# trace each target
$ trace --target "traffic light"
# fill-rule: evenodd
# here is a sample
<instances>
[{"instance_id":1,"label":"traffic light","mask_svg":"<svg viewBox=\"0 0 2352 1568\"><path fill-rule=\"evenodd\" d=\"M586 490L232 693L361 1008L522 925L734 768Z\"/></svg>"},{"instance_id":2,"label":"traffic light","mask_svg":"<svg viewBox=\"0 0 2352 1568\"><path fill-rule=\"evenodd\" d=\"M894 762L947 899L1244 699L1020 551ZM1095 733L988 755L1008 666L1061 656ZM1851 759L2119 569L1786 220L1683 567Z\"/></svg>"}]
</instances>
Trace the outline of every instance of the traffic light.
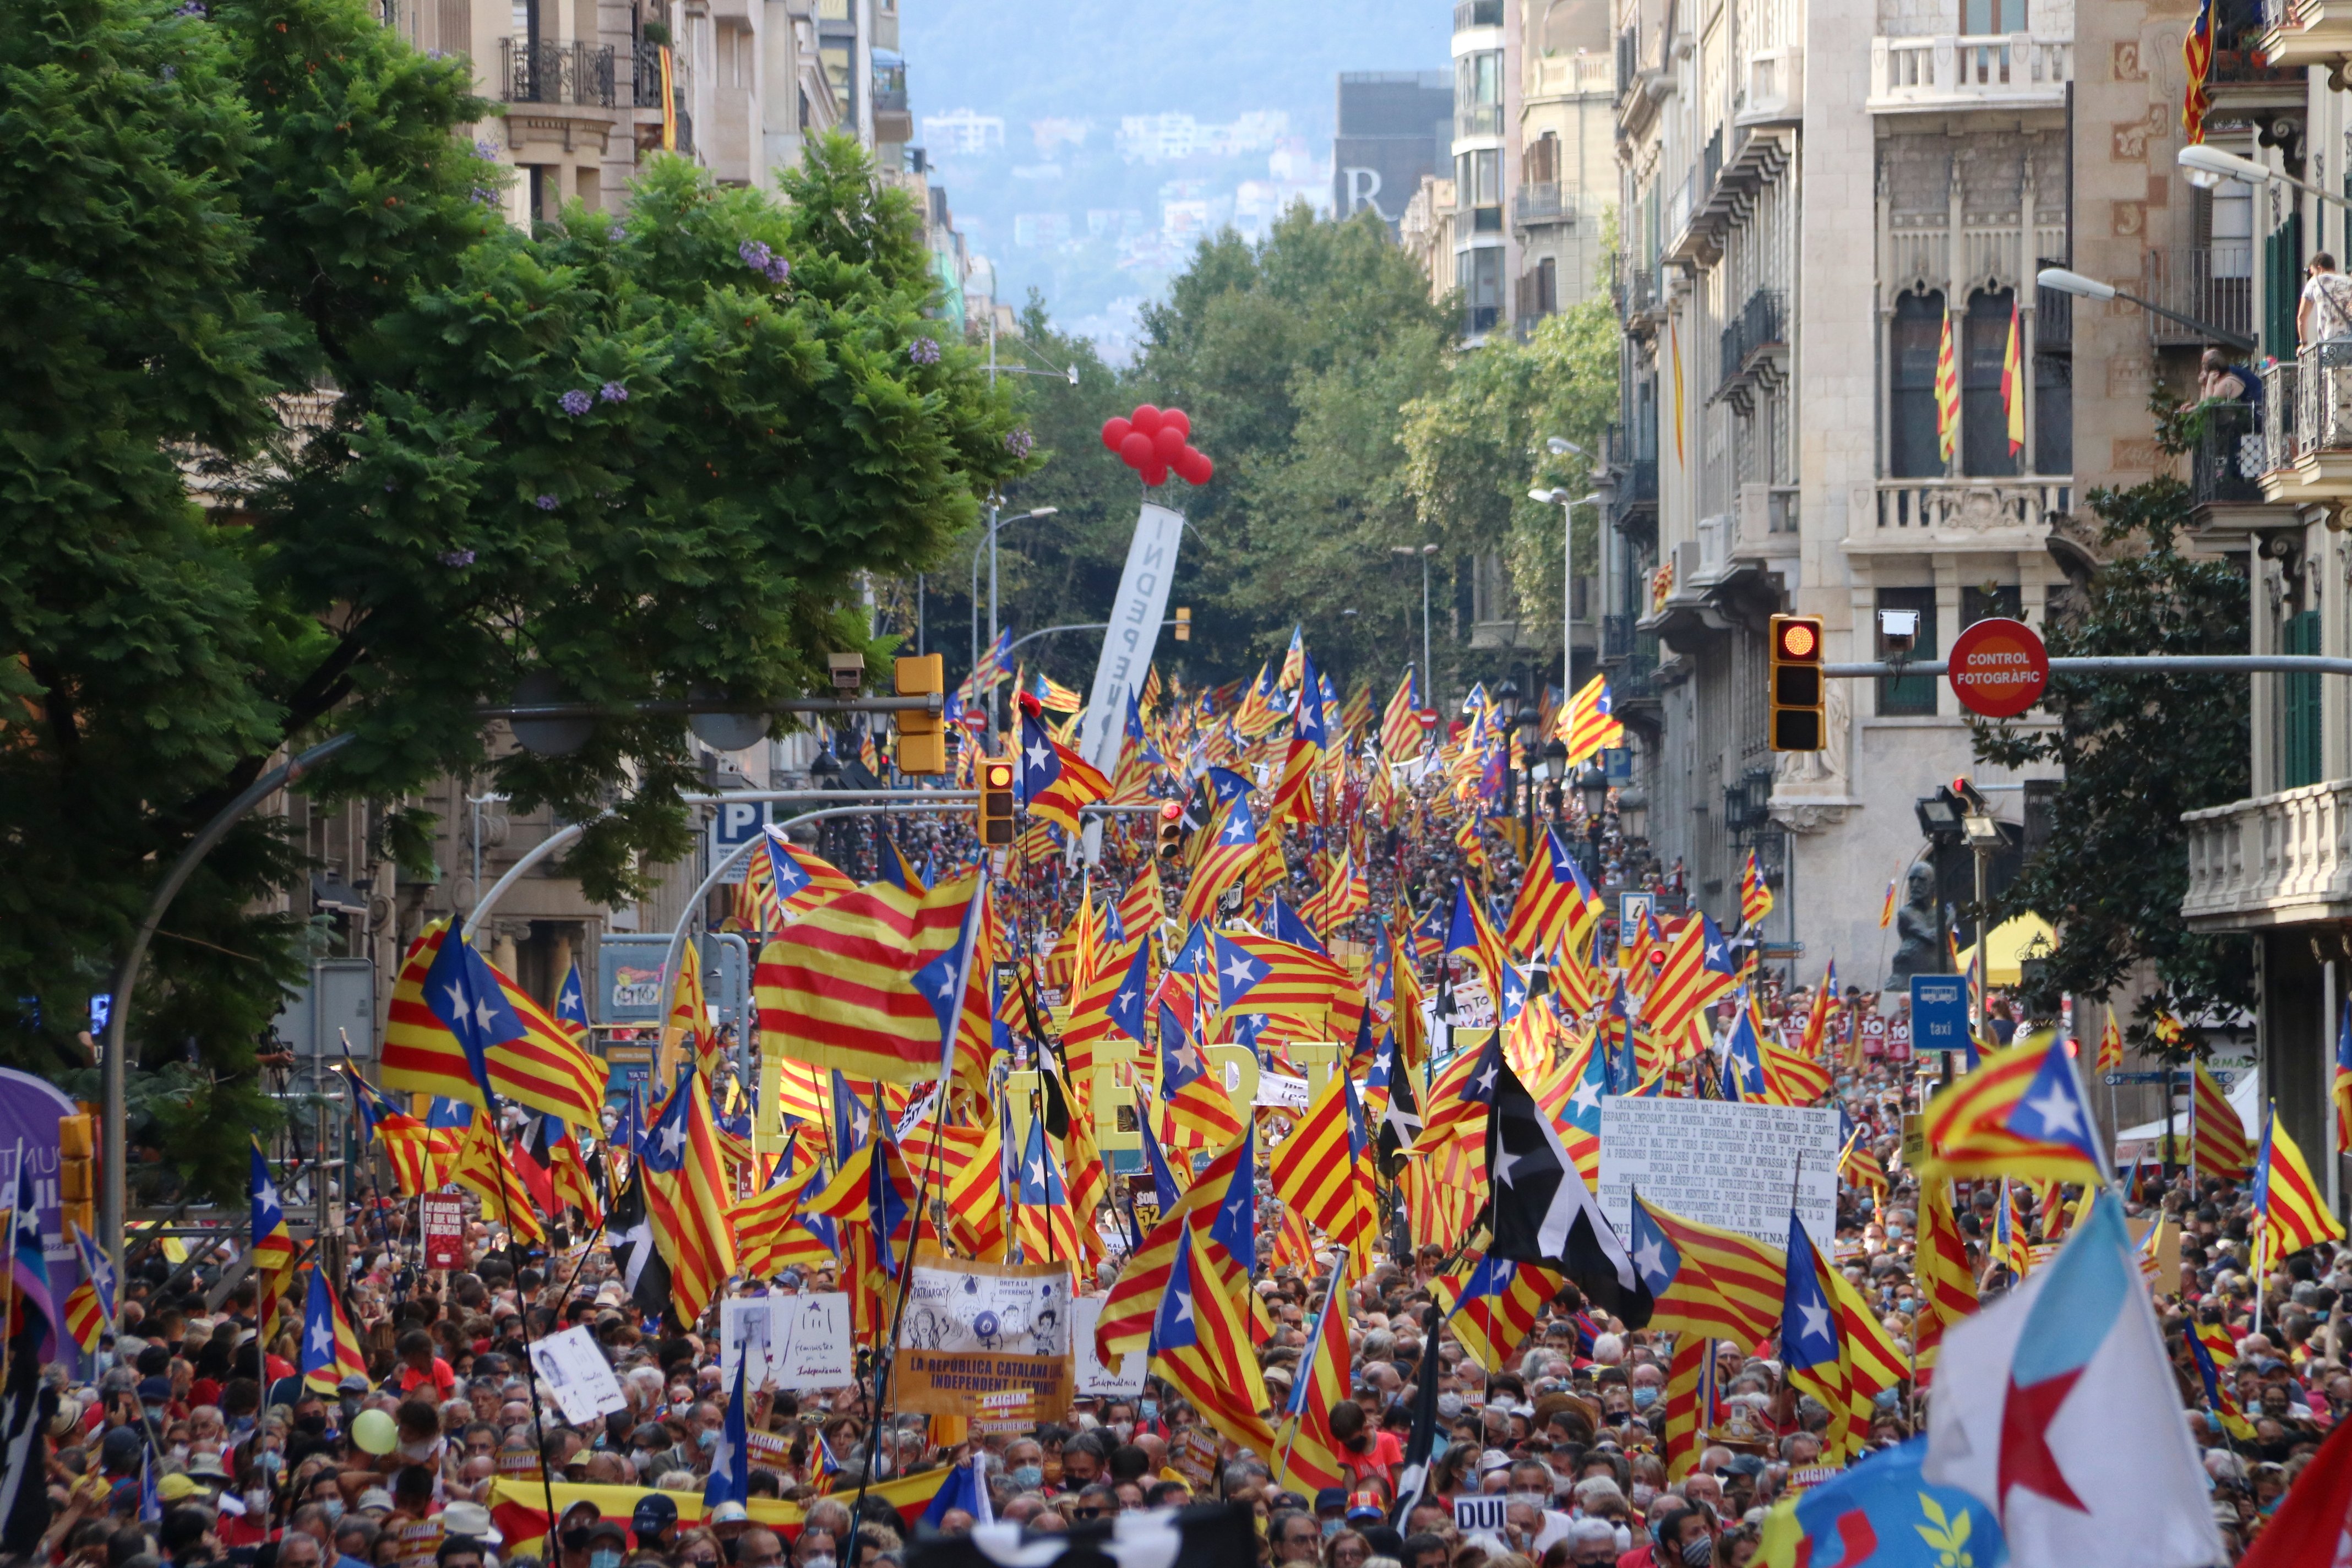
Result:
<instances>
[{"instance_id":1,"label":"traffic light","mask_svg":"<svg viewBox=\"0 0 2352 1568\"><path fill-rule=\"evenodd\" d=\"M1184 845L1183 807L1181 802L1169 801L1160 808L1157 836L1157 855L1163 861L1172 861L1181 856Z\"/></svg>"},{"instance_id":2,"label":"traffic light","mask_svg":"<svg viewBox=\"0 0 2352 1568\"><path fill-rule=\"evenodd\" d=\"M979 833L982 847L1010 847L1015 839L1014 809L1014 763L1009 759L986 758L980 764Z\"/></svg>"},{"instance_id":3,"label":"traffic light","mask_svg":"<svg viewBox=\"0 0 2352 1568\"><path fill-rule=\"evenodd\" d=\"M1188 606L1178 606L1173 613L1173 639L1178 642L1189 642L1192 629L1191 611Z\"/></svg>"},{"instance_id":4,"label":"traffic light","mask_svg":"<svg viewBox=\"0 0 2352 1568\"><path fill-rule=\"evenodd\" d=\"M937 775L947 772L946 741L940 713L925 709L894 710L895 758L898 772L911 775ZM943 693L942 657L937 653L921 656L900 656L895 661L895 690L898 697L930 697Z\"/></svg>"},{"instance_id":5,"label":"traffic light","mask_svg":"<svg viewBox=\"0 0 2352 1568\"><path fill-rule=\"evenodd\" d=\"M59 1194L62 1219L79 1225L85 1232L95 1237L97 1227L95 1218L96 1177L95 1118L85 1112L59 1118Z\"/></svg>"},{"instance_id":6,"label":"traffic light","mask_svg":"<svg viewBox=\"0 0 2352 1568\"><path fill-rule=\"evenodd\" d=\"M1770 619L1769 677L1770 743L1774 752L1816 752L1824 749L1826 738L1822 622L1819 616L1776 615Z\"/></svg>"}]
</instances>

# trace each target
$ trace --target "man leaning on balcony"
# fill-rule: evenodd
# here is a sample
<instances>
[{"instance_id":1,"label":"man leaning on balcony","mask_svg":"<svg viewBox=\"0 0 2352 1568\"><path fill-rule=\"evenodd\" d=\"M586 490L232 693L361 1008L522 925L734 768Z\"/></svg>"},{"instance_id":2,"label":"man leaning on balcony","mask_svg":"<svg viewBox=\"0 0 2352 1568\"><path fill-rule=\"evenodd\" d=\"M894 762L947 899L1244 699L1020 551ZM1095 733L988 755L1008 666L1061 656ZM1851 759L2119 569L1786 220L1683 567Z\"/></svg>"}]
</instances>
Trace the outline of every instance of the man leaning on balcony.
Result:
<instances>
[{"instance_id":1,"label":"man leaning on balcony","mask_svg":"<svg viewBox=\"0 0 2352 1568\"><path fill-rule=\"evenodd\" d=\"M2299 342L2306 345L2352 337L2352 280L2337 271L2332 254L2320 250L2310 257L2306 268L2306 279L2297 309L2296 321Z\"/></svg>"}]
</instances>

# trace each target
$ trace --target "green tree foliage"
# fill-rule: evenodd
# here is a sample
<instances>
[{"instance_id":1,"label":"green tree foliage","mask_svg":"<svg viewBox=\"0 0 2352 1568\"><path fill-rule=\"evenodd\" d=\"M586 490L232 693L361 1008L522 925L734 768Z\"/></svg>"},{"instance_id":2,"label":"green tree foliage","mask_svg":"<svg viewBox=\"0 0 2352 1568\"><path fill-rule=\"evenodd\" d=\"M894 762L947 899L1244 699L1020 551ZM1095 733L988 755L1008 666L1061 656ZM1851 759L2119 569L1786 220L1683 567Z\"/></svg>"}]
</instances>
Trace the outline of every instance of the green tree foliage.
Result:
<instances>
[{"instance_id":1,"label":"green tree foliage","mask_svg":"<svg viewBox=\"0 0 2352 1568\"><path fill-rule=\"evenodd\" d=\"M1403 453L1396 439L1399 407L1440 387L1446 373L1451 317L1429 297L1427 280L1369 212L1344 222L1317 219L1302 205L1285 216L1264 242L1253 246L1229 232L1202 244L1164 302L1145 314L1147 343L1131 383L1140 399L1185 408L1218 471L1211 485L1177 500L1192 521L1178 585L1202 630L1186 662L1204 679L1253 675L1260 659L1279 654L1295 624L1336 680L1359 673L1390 683L1418 640L1419 569L1390 552L1424 539L1402 482Z\"/></svg>"},{"instance_id":2,"label":"green tree foliage","mask_svg":"<svg viewBox=\"0 0 2352 1568\"><path fill-rule=\"evenodd\" d=\"M0 984L32 1004L0 1049L54 1070L88 1060L70 1042L158 875L198 826L284 748L342 727L359 733L314 788L391 805L443 772L492 772L515 800L587 818L618 797L570 861L592 898L624 897L639 862L683 851L684 731L677 720L610 719L569 758L489 757L474 711L538 671L599 702L719 692L756 700L821 688L826 651L866 647L857 574L929 568L985 494L1028 467L1013 408L925 315L934 292L917 215L845 138L815 145L778 201L715 187L678 160L656 160L622 219L576 211L529 236L498 221L497 169L455 133L490 110L470 96L464 64L420 58L352 0L227 0L182 15L151 0L0 0L0 292L16 375L0 391L0 606L9 727L0 733ZM265 1110L252 1097L251 1049L300 952L289 920L256 912L295 868L285 847L257 823L229 836L173 909L134 1014L144 1065L184 1057L196 1065L171 1153L183 1172L238 1185L231 1146ZM418 843L417 821L387 817L390 848Z\"/></svg>"},{"instance_id":3,"label":"green tree foliage","mask_svg":"<svg viewBox=\"0 0 2352 1568\"><path fill-rule=\"evenodd\" d=\"M1402 439L1407 456L1404 480L1423 526L1454 554L1497 551L1508 563L1523 621L1546 630L1555 658L1564 620L1565 563L1560 507L1529 500L1530 488L1565 487L1575 497L1590 492L1591 460L1617 406L1618 329L1609 301L1594 298L1541 321L1528 342L1496 341L1460 356L1442 388L1404 406ZM1574 517L1576 569L1580 576L1597 572L1598 521L1592 508L1581 508ZM1553 454L1546 443L1557 437L1587 453Z\"/></svg>"},{"instance_id":4,"label":"green tree foliage","mask_svg":"<svg viewBox=\"0 0 2352 1568\"><path fill-rule=\"evenodd\" d=\"M2157 1007L2181 1013L2252 1005L2252 969L2246 939L2189 933L2179 917L2189 881L2182 814L2239 799L2250 791L2248 684L2241 676L2157 674L2142 676L2053 676L2043 707L2057 726L2025 731L2009 723L1976 726L1977 757L2007 767L2055 763L2064 770L2047 842L1994 903L1995 922L2031 910L2049 918L2060 935L2048 983L2051 993L2105 996L2144 963L2152 966L2157 986L2140 1004L2131 1035L2143 1042ZM2244 653L2248 647L2250 613L2246 580L2231 562L2184 553L2180 536L2191 501L2186 484L2161 477L2122 490L2093 489L2085 497L2112 557L2050 624L2047 642L2053 656ZM2181 431L2159 427L2168 449L2181 449Z\"/></svg>"}]
</instances>

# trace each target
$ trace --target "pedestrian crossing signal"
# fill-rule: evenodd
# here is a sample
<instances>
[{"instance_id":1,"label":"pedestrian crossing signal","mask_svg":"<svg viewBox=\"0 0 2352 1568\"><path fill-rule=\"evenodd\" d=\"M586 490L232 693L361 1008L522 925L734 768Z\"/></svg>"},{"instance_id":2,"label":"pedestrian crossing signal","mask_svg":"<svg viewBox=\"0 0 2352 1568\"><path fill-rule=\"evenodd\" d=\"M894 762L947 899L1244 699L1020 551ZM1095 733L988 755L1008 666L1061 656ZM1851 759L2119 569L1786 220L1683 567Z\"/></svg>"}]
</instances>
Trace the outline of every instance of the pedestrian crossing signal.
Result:
<instances>
[{"instance_id":1,"label":"pedestrian crossing signal","mask_svg":"<svg viewBox=\"0 0 2352 1568\"><path fill-rule=\"evenodd\" d=\"M986 759L979 765L981 791L979 816L980 841L984 847L1010 847L1015 839L1013 781L1015 764L1010 760Z\"/></svg>"},{"instance_id":2,"label":"pedestrian crossing signal","mask_svg":"<svg viewBox=\"0 0 2352 1568\"><path fill-rule=\"evenodd\" d=\"M1819 616L1780 615L1770 618L1769 663L1770 742L1774 752L1817 752L1824 749L1826 733L1822 622Z\"/></svg>"}]
</instances>

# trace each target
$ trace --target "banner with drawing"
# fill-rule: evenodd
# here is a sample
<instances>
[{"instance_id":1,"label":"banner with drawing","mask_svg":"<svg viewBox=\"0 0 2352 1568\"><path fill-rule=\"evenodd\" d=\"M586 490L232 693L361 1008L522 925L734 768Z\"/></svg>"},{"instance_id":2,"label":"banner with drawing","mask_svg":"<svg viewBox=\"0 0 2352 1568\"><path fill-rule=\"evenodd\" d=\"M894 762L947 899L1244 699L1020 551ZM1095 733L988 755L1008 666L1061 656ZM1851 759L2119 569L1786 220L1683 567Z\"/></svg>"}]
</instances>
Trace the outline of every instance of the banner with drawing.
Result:
<instances>
[{"instance_id":1,"label":"banner with drawing","mask_svg":"<svg viewBox=\"0 0 2352 1568\"><path fill-rule=\"evenodd\" d=\"M898 1342L897 1371L900 1408L916 1413L979 1417L1012 1390L1026 1390L1035 1420L1055 1420L1069 1407L1073 1373L1071 1277L1066 1264L1005 1265L948 1258L927 1247L915 1261Z\"/></svg>"}]
</instances>

